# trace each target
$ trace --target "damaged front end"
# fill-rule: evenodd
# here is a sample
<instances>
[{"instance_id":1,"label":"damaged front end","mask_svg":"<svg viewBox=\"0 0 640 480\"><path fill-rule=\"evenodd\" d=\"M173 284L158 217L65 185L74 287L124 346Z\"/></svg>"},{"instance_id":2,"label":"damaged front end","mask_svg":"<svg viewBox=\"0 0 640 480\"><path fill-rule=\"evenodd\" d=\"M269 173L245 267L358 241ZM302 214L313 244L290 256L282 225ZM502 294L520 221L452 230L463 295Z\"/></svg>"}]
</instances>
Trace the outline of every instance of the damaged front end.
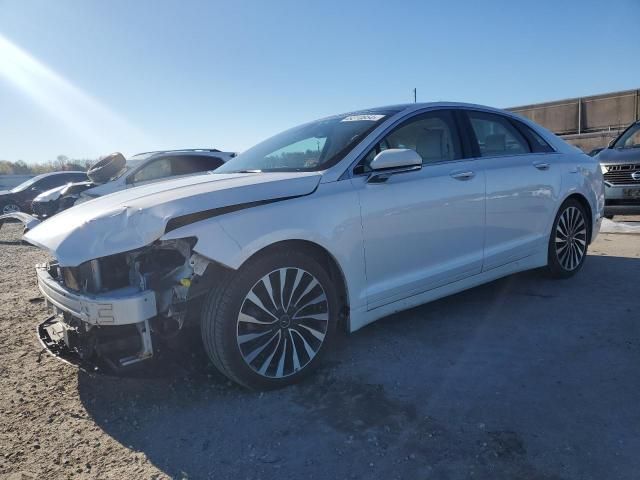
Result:
<instances>
[{"instance_id":1,"label":"damaged front end","mask_svg":"<svg viewBox=\"0 0 640 480\"><path fill-rule=\"evenodd\" d=\"M173 339L193 321L200 322L200 305L206 294L216 289L228 272L240 266L242 246L224 230L215 217L268 202L308 195L317 189L321 176L318 172L275 172L268 175L249 173L214 174L172 179L115 192L74 206L55 215L31 229L23 237L25 241L50 253L57 261L36 267L38 286L49 306L55 311L56 319L45 323L40 330L43 342L51 349L63 348L85 359L106 358L109 365L119 368L150 358L158 352L156 340Z\"/></svg>"},{"instance_id":2,"label":"damaged front end","mask_svg":"<svg viewBox=\"0 0 640 480\"><path fill-rule=\"evenodd\" d=\"M64 357L71 354L84 363L98 360L115 371L154 356L154 343L158 340L169 339L175 336L198 315L202 296L208 291L203 280L210 262L192 250L196 239L155 241L151 246L127 252L91 260L74 267L64 267L55 262L36 266L38 286L54 316L46 320L39 328L39 335L42 342L52 353Z\"/></svg>"}]
</instances>

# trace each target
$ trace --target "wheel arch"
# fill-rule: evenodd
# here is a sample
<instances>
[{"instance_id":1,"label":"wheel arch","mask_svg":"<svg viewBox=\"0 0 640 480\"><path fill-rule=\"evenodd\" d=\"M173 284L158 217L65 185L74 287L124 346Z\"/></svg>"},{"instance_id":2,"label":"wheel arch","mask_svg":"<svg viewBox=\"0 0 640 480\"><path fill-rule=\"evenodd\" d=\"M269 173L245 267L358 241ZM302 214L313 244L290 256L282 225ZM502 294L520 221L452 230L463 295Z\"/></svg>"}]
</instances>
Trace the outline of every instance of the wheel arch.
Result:
<instances>
[{"instance_id":1,"label":"wheel arch","mask_svg":"<svg viewBox=\"0 0 640 480\"><path fill-rule=\"evenodd\" d=\"M573 192L565 198L563 200L560 204L556 212L556 218L559 213L562 207L568 200L572 199L578 202L586 211L588 220L587 224L588 234L587 238L590 245L592 237L593 221L593 210L589 202L585 196L581 193L577 192Z\"/></svg>"},{"instance_id":2,"label":"wheel arch","mask_svg":"<svg viewBox=\"0 0 640 480\"><path fill-rule=\"evenodd\" d=\"M340 314L339 321L339 328L349 330L349 319L350 305L348 288L345 275L343 270L336 258L324 247L310 240L296 239L289 239L276 242L266 246L254 253L243 262L240 268L262 256L268 255L276 251L291 251L293 250L305 253L318 261L327 271L331 279L339 289Z\"/></svg>"}]
</instances>

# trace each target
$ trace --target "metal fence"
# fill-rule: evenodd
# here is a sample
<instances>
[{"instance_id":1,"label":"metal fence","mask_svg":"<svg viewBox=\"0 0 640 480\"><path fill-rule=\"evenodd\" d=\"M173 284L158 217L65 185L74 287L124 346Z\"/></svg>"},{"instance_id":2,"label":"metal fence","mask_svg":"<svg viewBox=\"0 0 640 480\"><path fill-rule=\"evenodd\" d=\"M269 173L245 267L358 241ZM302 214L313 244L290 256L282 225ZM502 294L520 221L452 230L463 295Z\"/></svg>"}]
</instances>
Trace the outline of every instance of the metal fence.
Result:
<instances>
[{"instance_id":1,"label":"metal fence","mask_svg":"<svg viewBox=\"0 0 640 480\"><path fill-rule=\"evenodd\" d=\"M528 118L559 135L581 134L599 132L617 132L635 121L640 120L640 89L638 89L550 102L511 108L507 109Z\"/></svg>"}]
</instances>

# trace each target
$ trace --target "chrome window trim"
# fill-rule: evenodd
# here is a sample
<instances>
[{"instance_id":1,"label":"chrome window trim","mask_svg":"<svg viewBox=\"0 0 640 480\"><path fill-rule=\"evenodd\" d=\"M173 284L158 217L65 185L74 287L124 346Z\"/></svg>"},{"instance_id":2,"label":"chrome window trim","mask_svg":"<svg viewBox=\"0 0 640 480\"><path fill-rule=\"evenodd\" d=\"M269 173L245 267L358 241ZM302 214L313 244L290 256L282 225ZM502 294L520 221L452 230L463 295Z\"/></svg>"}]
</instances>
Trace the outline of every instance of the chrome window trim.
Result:
<instances>
[{"instance_id":1,"label":"chrome window trim","mask_svg":"<svg viewBox=\"0 0 640 480\"><path fill-rule=\"evenodd\" d=\"M549 155L557 155L560 153L553 151L555 152L537 152L523 153L504 155L496 155L488 156L472 157L466 160L477 160L481 161L487 159L492 159L508 157L524 157Z\"/></svg>"},{"instance_id":2,"label":"chrome window trim","mask_svg":"<svg viewBox=\"0 0 640 480\"><path fill-rule=\"evenodd\" d=\"M355 167L370 150L374 146L400 124L412 118L426 113L440 110L457 111L467 112L472 111L496 115L503 117L507 121L514 120L522 123L527 127L532 129L551 147L552 151L548 152L531 152L508 155L490 156L472 156L467 158L423 164L423 168L432 165L440 165L446 163L452 163L464 160L469 161L498 158L510 156L511 157L521 156L558 155L562 153L540 132L537 129L535 124L527 119L508 112L497 111L489 108L485 109L477 106L461 105L430 105L414 110L409 109L399 112L388 120L389 124L380 126L381 130L377 133L375 131L370 134L374 137L370 140L365 139L351 151L361 150L338 177L335 181L339 181L369 175L367 174L354 174L353 170ZM468 134L464 128L459 128L460 141L462 142L462 136Z\"/></svg>"}]
</instances>

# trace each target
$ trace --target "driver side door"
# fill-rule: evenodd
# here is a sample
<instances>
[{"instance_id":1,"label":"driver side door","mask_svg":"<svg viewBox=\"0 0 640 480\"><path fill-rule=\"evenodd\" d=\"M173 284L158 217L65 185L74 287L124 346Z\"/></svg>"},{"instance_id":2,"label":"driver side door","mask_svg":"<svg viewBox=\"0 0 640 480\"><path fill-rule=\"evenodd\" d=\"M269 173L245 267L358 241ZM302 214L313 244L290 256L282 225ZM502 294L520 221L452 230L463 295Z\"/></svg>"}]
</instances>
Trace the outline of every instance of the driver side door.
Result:
<instances>
[{"instance_id":1,"label":"driver side door","mask_svg":"<svg viewBox=\"0 0 640 480\"><path fill-rule=\"evenodd\" d=\"M369 310L478 274L482 269L485 213L485 184L484 173L475 161L464 158L458 126L453 111L439 110L418 115L402 123L376 144L365 158L355 169L352 181L359 196L364 243L367 286L367 304ZM411 148L422 157L423 163L421 170L390 175L383 183L369 182L368 165L378 152L387 148Z\"/></svg>"}]
</instances>

